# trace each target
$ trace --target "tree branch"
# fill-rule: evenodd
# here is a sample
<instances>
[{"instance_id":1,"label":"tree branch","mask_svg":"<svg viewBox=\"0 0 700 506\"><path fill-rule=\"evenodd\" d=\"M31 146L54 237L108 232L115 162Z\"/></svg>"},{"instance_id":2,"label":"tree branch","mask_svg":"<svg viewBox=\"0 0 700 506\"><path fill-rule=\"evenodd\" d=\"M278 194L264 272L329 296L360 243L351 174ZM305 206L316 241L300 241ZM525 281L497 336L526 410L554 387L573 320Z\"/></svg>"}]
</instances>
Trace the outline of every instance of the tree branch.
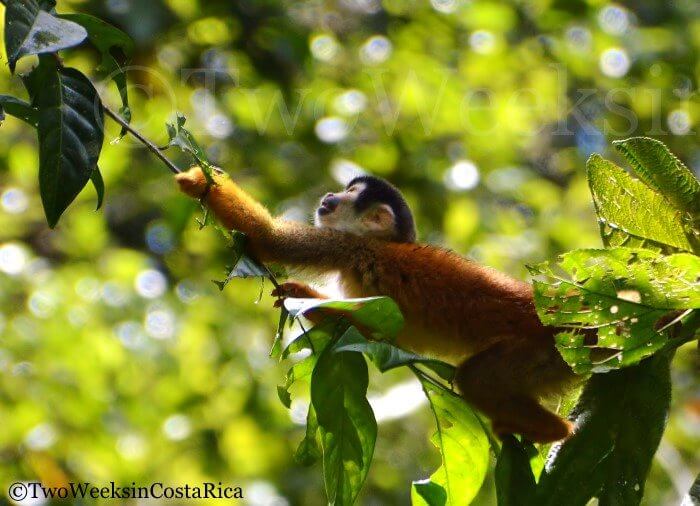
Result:
<instances>
[{"instance_id":1,"label":"tree branch","mask_svg":"<svg viewBox=\"0 0 700 506\"><path fill-rule=\"evenodd\" d=\"M132 127L117 113L103 103L103 107L106 114L107 115L138 140L167 166L171 172L177 174L182 172L172 161L168 159L156 145L145 137Z\"/></svg>"}]
</instances>

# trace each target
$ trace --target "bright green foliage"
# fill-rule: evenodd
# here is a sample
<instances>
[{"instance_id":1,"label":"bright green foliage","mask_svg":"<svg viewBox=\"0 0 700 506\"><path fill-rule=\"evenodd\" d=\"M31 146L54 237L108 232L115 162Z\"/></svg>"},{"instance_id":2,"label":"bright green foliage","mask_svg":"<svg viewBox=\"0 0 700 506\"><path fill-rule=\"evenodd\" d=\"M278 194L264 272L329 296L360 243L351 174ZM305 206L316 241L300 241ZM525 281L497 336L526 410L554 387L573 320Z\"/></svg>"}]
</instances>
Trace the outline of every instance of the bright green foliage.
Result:
<instances>
[{"instance_id":1,"label":"bright green foliage","mask_svg":"<svg viewBox=\"0 0 700 506\"><path fill-rule=\"evenodd\" d=\"M80 25L71 21L60 19L48 13L46 7L36 0L10 0L6 10L5 43L10 69L13 73L17 62L22 56L52 53L80 44L87 36L87 31Z\"/></svg>"},{"instance_id":2,"label":"bright green foliage","mask_svg":"<svg viewBox=\"0 0 700 506\"><path fill-rule=\"evenodd\" d=\"M414 482L411 495L413 505L446 506L468 505L477 494L485 477L488 468L490 447L488 439L481 422L473 410L456 394L419 375L425 393L429 400L436 424L436 431L431 439L433 443L440 450L442 465L428 480Z\"/></svg>"},{"instance_id":3,"label":"bright green foliage","mask_svg":"<svg viewBox=\"0 0 700 506\"><path fill-rule=\"evenodd\" d=\"M700 275L700 257L689 254L679 254L664 256L650 250L622 248L603 250L576 250L561 256L558 265L565 273L564 277L556 275L546 263L533 269L533 274L545 276L546 281L534 281L535 300L541 320L548 325L573 328L571 332L562 332L557 337L557 345L564 358L578 373L599 372L634 364L665 346L668 340L668 332L657 332L657 322L671 310L696 308L700 307L700 293L697 280ZM585 334L575 330L581 328L598 329L596 338L589 332Z\"/></svg>"},{"instance_id":4,"label":"bright green foliage","mask_svg":"<svg viewBox=\"0 0 700 506\"><path fill-rule=\"evenodd\" d=\"M496 486L498 506L526 506L535 504L536 482L530 464L530 457L528 453L528 446L534 449L531 444L521 442L512 436L507 436L503 441L497 460L495 471Z\"/></svg>"},{"instance_id":5,"label":"bright green foliage","mask_svg":"<svg viewBox=\"0 0 700 506\"><path fill-rule=\"evenodd\" d=\"M377 428L373 412L366 398L368 382L368 372L364 357L359 353L339 351L332 345L322 352L313 371L311 386L311 399L317 419L323 457L323 467L325 486L329 504L346 505L352 504L357 496L368 473L374 450Z\"/></svg>"},{"instance_id":6,"label":"bright green foliage","mask_svg":"<svg viewBox=\"0 0 700 506\"><path fill-rule=\"evenodd\" d=\"M84 75L74 69L59 67L51 56L42 55L38 66L24 80L32 98L32 105L39 110L38 130L40 150L39 178L42 201L49 226L54 227L61 215L87 183L96 167L102 147L104 135L104 118L101 104L94 86Z\"/></svg>"},{"instance_id":7,"label":"bright green foliage","mask_svg":"<svg viewBox=\"0 0 700 506\"><path fill-rule=\"evenodd\" d=\"M538 483L536 505L541 506L558 506L564 504L572 506L585 506L592 497L597 497L601 504L638 505L644 492L646 478L652 459L665 428L670 401L671 388L669 367L672 354L664 351L635 366L593 376L584 388L578 404L571 415L576 422L577 428L573 436L550 454L550 460Z\"/></svg>"},{"instance_id":8,"label":"bright green foliage","mask_svg":"<svg viewBox=\"0 0 700 506\"><path fill-rule=\"evenodd\" d=\"M643 137L637 137L614 142L613 145L622 153L633 168L637 176L647 185L665 197L677 209L696 215L700 214L700 183L690 170L677 158L670 151L663 143L657 140Z\"/></svg>"},{"instance_id":9,"label":"bright green foliage","mask_svg":"<svg viewBox=\"0 0 700 506\"><path fill-rule=\"evenodd\" d=\"M669 205L668 201L641 182L634 179L622 169L598 155L592 155L587 164L588 178L601 228L603 239L607 246L653 247L667 251L679 250L693 251L682 222L680 212Z\"/></svg>"}]
</instances>

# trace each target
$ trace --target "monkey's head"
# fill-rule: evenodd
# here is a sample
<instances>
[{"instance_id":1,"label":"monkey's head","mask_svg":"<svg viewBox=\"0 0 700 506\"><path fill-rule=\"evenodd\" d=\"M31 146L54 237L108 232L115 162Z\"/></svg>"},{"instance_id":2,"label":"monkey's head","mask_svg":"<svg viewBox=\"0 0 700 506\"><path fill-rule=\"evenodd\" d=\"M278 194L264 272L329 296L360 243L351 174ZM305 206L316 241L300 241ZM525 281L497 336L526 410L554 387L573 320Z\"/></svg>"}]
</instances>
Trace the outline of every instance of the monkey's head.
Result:
<instances>
[{"instance_id":1,"label":"monkey's head","mask_svg":"<svg viewBox=\"0 0 700 506\"><path fill-rule=\"evenodd\" d=\"M375 237L392 241L408 243L416 241L416 235L414 221L411 211L399 190L383 179L371 176L361 176L353 179L342 192L327 194L322 198L315 217L316 226L330 228L353 233L358 235Z\"/></svg>"}]
</instances>

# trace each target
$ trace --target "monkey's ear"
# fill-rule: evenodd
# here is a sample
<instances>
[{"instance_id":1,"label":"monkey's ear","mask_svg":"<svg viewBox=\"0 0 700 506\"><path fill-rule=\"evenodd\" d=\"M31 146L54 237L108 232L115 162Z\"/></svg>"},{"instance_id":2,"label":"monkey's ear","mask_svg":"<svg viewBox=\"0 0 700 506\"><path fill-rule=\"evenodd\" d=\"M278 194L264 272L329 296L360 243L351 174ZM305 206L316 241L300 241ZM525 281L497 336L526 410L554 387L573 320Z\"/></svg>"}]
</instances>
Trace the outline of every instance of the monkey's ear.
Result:
<instances>
[{"instance_id":1,"label":"monkey's ear","mask_svg":"<svg viewBox=\"0 0 700 506\"><path fill-rule=\"evenodd\" d=\"M373 232L386 232L390 234L394 233L395 223L395 216L391 207L385 204L380 204L369 209L362 215L361 220L362 224L369 230Z\"/></svg>"}]
</instances>

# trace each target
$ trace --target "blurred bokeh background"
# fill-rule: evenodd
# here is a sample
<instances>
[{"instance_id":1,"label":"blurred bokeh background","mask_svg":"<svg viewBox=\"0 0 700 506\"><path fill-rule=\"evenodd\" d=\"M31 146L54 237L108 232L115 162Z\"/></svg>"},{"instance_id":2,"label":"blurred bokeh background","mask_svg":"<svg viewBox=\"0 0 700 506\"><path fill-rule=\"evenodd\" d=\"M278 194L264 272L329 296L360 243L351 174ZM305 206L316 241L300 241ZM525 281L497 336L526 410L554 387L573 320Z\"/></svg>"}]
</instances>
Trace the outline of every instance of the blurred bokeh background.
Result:
<instances>
[{"instance_id":1,"label":"blurred bokeh background","mask_svg":"<svg viewBox=\"0 0 700 506\"><path fill-rule=\"evenodd\" d=\"M165 125L179 110L210 156L256 196L291 219L307 220L318 196L337 187L359 170L387 177L404 191L415 213L421 240L442 244L516 276L527 277L526 264L549 259L568 249L601 245L585 178L585 159L594 151L615 159L609 141L632 135L649 135L662 140L697 173L700 169L698 136L700 60L700 4L695 0L642 0L614 3L603 0L316 0L289 2L269 0L60 0L57 11L92 13L120 27L136 39L136 55L128 74L135 127L159 144L167 143ZM107 189L104 209L96 213L94 191L88 187L54 230L47 229L39 200L35 132L11 117L0 127L0 475L6 481L40 479L47 484L74 481L178 484L211 481L243 486L249 505L323 504L322 469L296 465L291 457L303 430L308 391L300 384L290 412L278 402L276 390L287 367L266 357L278 319L266 286L260 303L258 280L234 281L221 293L211 281L224 278L230 254L214 229L198 230L199 207L178 194L166 168L130 138L106 144L100 162ZM417 385L403 372L372 376L370 391L380 424L376 455L361 504L407 504L411 480L429 476L439 459L428 440L433 425ZM674 361L674 408L647 486L646 504L676 504L700 470L700 369L697 346L682 347ZM120 106L113 85L96 77L97 52L65 51L65 62L93 75L108 103ZM0 91L23 96L20 79L2 68ZM489 477L476 503L494 504L493 483ZM189 160L172 150L168 154L184 168ZM108 138L115 139L119 130L109 123ZM21 62L20 71L34 64L29 57Z\"/></svg>"}]
</instances>

